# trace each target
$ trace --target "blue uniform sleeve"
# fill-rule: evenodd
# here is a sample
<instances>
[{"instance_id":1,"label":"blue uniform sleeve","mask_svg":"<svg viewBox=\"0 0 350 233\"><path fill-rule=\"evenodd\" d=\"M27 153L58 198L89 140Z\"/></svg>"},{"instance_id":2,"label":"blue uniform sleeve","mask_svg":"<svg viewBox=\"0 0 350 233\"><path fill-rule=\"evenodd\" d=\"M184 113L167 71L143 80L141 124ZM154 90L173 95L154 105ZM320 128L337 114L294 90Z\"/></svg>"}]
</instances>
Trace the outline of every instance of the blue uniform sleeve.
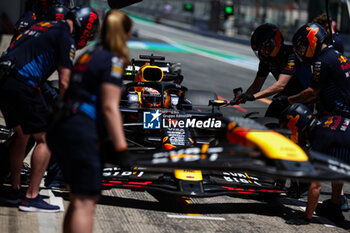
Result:
<instances>
[{"instance_id":1,"label":"blue uniform sleeve","mask_svg":"<svg viewBox=\"0 0 350 233\"><path fill-rule=\"evenodd\" d=\"M258 70L257 75L259 77L266 77L269 73L270 71L268 65L267 65L262 62L261 63L260 61Z\"/></svg>"},{"instance_id":2,"label":"blue uniform sleeve","mask_svg":"<svg viewBox=\"0 0 350 233\"><path fill-rule=\"evenodd\" d=\"M114 84L118 86L122 86L122 77L124 69L123 68L123 63L121 59L116 56L111 56L108 61L106 69L104 69L103 73L102 82L106 82Z\"/></svg>"},{"instance_id":3,"label":"blue uniform sleeve","mask_svg":"<svg viewBox=\"0 0 350 233\"><path fill-rule=\"evenodd\" d=\"M70 35L65 34L59 38L58 43L58 48L57 66L62 66L69 69L72 69L74 59L76 50L76 48L74 40Z\"/></svg>"}]
</instances>

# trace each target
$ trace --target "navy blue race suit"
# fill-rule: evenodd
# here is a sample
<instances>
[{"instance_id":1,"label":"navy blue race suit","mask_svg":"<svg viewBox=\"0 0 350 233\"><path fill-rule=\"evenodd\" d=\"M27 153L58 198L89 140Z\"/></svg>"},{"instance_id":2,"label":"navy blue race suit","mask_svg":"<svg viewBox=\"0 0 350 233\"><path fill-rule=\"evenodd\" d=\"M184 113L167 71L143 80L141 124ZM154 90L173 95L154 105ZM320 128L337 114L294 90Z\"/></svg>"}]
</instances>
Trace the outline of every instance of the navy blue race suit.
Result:
<instances>
[{"instance_id":1,"label":"navy blue race suit","mask_svg":"<svg viewBox=\"0 0 350 233\"><path fill-rule=\"evenodd\" d=\"M342 41L338 33L334 33L332 36L333 41L333 45L334 49L338 50L340 53L344 54L344 46Z\"/></svg>"},{"instance_id":2,"label":"navy blue race suit","mask_svg":"<svg viewBox=\"0 0 350 233\"><path fill-rule=\"evenodd\" d=\"M348 61L348 59L330 45L322 50L321 53L316 60L314 64L314 68L312 80L310 86L312 88L320 91L320 101L324 108L325 108L326 114L335 115L339 115L350 118L350 64Z\"/></svg>"},{"instance_id":3,"label":"navy blue race suit","mask_svg":"<svg viewBox=\"0 0 350 233\"><path fill-rule=\"evenodd\" d=\"M35 12L35 11L36 10L32 9L23 14L20 18L15 24L15 31L13 36L11 40L12 43L20 34L24 32L39 21L38 16Z\"/></svg>"},{"instance_id":4,"label":"navy blue race suit","mask_svg":"<svg viewBox=\"0 0 350 233\"><path fill-rule=\"evenodd\" d=\"M63 119L48 133L48 143L51 150L59 162L66 183L70 185L72 193L83 195L99 195L101 191L101 178L102 170L99 143L98 125L102 121L101 116L100 91L102 83L110 83L120 87L122 86L122 82L123 64L122 60L100 46L100 44L90 48L78 58L77 62L74 66L70 84L64 98L67 104L71 105L70 117Z\"/></svg>"},{"instance_id":5,"label":"navy blue race suit","mask_svg":"<svg viewBox=\"0 0 350 233\"><path fill-rule=\"evenodd\" d=\"M24 13L16 23L15 26L15 32L13 38L12 36L10 47L13 47L13 44L19 36L27 30L33 25L40 22L41 20L45 20L35 12L34 6L32 9ZM50 86L45 82L40 86L40 87L45 99L48 104L52 104L58 97L58 95L56 91Z\"/></svg>"},{"instance_id":6,"label":"navy blue race suit","mask_svg":"<svg viewBox=\"0 0 350 233\"><path fill-rule=\"evenodd\" d=\"M24 133L31 134L41 132L45 132L47 125L46 119L48 110L46 103L41 94L39 86L52 74L52 72L60 66L66 68L71 69L75 53L75 43L73 38L70 33L70 29L68 24L65 20L57 22L48 22L44 21L34 25L28 30L17 38L2 58L2 60L10 60L15 64L11 74L5 81L1 87L0 96L0 108L5 118L7 126L11 128L21 124Z\"/></svg>"},{"instance_id":7,"label":"navy blue race suit","mask_svg":"<svg viewBox=\"0 0 350 233\"><path fill-rule=\"evenodd\" d=\"M322 153L327 154L335 158L342 160L346 162L350 162L350 129L349 125L350 123L350 119L339 116L323 116L317 121L316 125L308 129L307 131L309 135L308 137L311 145L311 149Z\"/></svg>"},{"instance_id":8,"label":"navy blue race suit","mask_svg":"<svg viewBox=\"0 0 350 233\"><path fill-rule=\"evenodd\" d=\"M277 59L272 61L260 61L257 76L261 77L265 77L271 72L275 79L278 80L280 74L292 75L292 77L289 81L284 90L274 96L274 98L282 95L287 96L295 95L305 89L309 86L312 74L310 67L300 62L296 57L293 51L293 47L290 45L283 45ZM289 105L283 106L278 103L272 102L269 106L264 116L279 117L280 112Z\"/></svg>"}]
</instances>

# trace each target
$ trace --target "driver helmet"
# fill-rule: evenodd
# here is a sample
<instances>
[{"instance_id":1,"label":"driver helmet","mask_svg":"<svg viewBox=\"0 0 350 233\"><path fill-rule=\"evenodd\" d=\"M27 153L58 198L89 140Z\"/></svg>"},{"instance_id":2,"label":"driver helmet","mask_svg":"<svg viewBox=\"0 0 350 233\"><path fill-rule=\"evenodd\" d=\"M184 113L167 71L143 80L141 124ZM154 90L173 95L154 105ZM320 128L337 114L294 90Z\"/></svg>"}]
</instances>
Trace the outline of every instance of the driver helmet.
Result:
<instances>
[{"instance_id":1,"label":"driver helmet","mask_svg":"<svg viewBox=\"0 0 350 233\"><path fill-rule=\"evenodd\" d=\"M87 45L89 41L93 40L97 33L99 25L99 18L97 12L90 7L88 6L79 6L72 8L67 14L65 18L65 19L69 19L73 21L74 25L73 36L75 40L78 49L80 49Z\"/></svg>"},{"instance_id":2,"label":"driver helmet","mask_svg":"<svg viewBox=\"0 0 350 233\"><path fill-rule=\"evenodd\" d=\"M251 47L254 52L259 59L260 60L273 60L277 58L284 41L284 39L279 29L276 25L268 23L265 23L256 28L251 37Z\"/></svg>"},{"instance_id":3,"label":"driver helmet","mask_svg":"<svg viewBox=\"0 0 350 233\"><path fill-rule=\"evenodd\" d=\"M49 7L43 17L45 20L54 21L59 21L65 18L66 15L69 11L69 9L63 5L54 5L50 7Z\"/></svg>"},{"instance_id":4,"label":"driver helmet","mask_svg":"<svg viewBox=\"0 0 350 233\"><path fill-rule=\"evenodd\" d=\"M162 96L160 92L152 88L146 87L144 87L142 91L141 93L140 91L141 99L141 105L145 107L151 107L149 108L156 107L161 107L162 100Z\"/></svg>"},{"instance_id":5,"label":"driver helmet","mask_svg":"<svg viewBox=\"0 0 350 233\"><path fill-rule=\"evenodd\" d=\"M291 130L291 140L297 144L301 144L305 143L305 138L306 128L316 119L309 108L304 105L299 103L296 103L291 105L282 111L279 121L281 129L282 128L286 128L290 130Z\"/></svg>"},{"instance_id":6,"label":"driver helmet","mask_svg":"<svg viewBox=\"0 0 350 233\"><path fill-rule=\"evenodd\" d=\"M316 23L309 23L299 28L293 37L292 41L293 43L293 48L295 53L299 60L308 64L312 64L320 53L323 43L327 43L328 35L322 26Z\"/></svg>"}]
</instances>

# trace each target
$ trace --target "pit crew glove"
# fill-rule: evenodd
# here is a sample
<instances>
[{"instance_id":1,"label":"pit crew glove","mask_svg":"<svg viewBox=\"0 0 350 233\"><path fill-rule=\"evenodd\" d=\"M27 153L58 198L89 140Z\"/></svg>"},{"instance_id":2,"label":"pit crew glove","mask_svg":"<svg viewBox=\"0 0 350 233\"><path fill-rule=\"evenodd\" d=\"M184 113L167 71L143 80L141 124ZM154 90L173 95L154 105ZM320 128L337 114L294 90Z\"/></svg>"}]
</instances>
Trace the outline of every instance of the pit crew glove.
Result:
<instances>
[{"instance_id":1,"label":"pit crew glove","mask_svg":"<svg viewBox=\"0 0 350 233\"><path fill-rule=\"evenodd\" d=\"M272 101L282 106L286 106L290 105L289 101L288 100L288 96L281 95L281 96L276 97L272 99Z\"/></svg>"},{"instance_id":2,"label":"pit crew glove","mask_svg":"<svg viewBox=\"0 0 350 233\"><path fill-rule=\"evenodd\" d=\"M236 98L236 104L242 104L246 102L247 101L252 101L256 100L255 97L251 94L243 93L241 94L237 96L236 96L235 100Z\"/></svg>"}]
</instances>

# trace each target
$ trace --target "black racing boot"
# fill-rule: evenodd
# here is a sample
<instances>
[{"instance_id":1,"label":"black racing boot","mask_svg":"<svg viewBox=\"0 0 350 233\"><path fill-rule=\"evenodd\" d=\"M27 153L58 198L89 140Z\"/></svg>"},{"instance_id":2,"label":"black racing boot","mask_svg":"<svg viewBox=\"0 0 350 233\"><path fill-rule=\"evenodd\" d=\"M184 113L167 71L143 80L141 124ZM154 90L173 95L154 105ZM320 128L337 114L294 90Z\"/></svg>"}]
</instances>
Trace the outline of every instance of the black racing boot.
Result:
<instances>
[{"instance_id":1,"label":"black racing boot","mask_svg":"<svg viewBox=\"0 0 350 233\"><path fill-rule=\"evenodd\" d=\"M345 195L342 195L340 199L341 209L341 210L346 212L350 210L350 209L347 198Z\"/></svg>"},{"instance_id":2,"label":"black racing boot","mask_svg":"<svg viewBox=\"0 0 350 233\"><path fill-rule=\"evenodd\" d=\"M336 204L330 201L332 200L329 199L324 201L323 202L322 204L317 206L316 210L316 214L319 216L325 217L334 222L336 222L335 223L344 221L345 218L344 217L342 213L341 206L341 204Z\"/></svg>"}]
</instances>

